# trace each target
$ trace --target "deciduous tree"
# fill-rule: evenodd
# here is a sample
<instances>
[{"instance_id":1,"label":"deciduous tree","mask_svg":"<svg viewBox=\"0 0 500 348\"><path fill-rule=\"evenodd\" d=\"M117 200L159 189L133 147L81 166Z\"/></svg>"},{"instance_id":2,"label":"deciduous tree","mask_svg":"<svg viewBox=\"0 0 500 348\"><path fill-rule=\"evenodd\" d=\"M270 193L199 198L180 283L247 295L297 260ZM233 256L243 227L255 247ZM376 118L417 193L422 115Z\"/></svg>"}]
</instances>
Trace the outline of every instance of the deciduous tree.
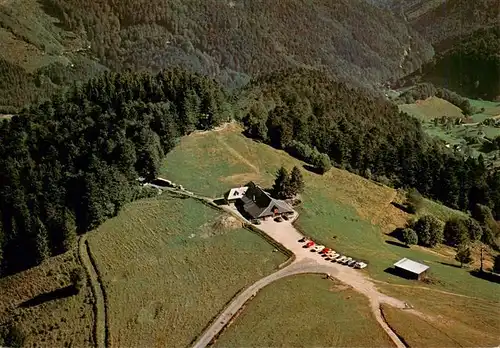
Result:
<instances>
[{"instance_id":1,"label":"deciduous tree","mask_svg":"<svg viewBox=\"0 0 500 348\"><path fill-rule=\"evenodd\" d=\"M464 264L468 264L472 262L473 261L470 247L466 245L460 245L457 250L455 258L459 263L460 261L460 265L462 268Z\"/></svg>"},{"instance_id":2,"label":"deciduous tree","mask_svg":"<svg viewBox=\"0 0 500 348\"><path fill-rule=\"evenodd\" d=\"M401 231L401 240L408 246L418 244L418 236L416 232L412 229L410 228L406 228Z\"/></svg>"},{"instance_id":3,"label":"deciduous tree","mask_svg":"<svg viewBox=\"0 0 500 348\"><path fill-rule=\"evenodd\" d=\"M419 244L424 246L431 247L435 246L443 241L443 225L441 221L435 217L431 215L424 215L414 223L413 230L417 233L418 237Z\"/></svg>"}]
</instances>

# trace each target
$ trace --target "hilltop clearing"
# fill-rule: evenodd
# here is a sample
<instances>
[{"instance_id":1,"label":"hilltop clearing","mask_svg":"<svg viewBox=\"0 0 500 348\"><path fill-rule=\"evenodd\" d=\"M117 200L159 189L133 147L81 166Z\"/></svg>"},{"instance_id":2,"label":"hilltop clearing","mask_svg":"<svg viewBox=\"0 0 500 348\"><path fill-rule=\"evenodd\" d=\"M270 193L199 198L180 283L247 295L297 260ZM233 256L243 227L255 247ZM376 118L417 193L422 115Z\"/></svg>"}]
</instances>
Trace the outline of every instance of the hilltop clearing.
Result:
<instances>
[{"instance_id":1,"label":"hilltop clearing","mask_svg":"<svg viewBox=\"0 0 500 348\"><path fill-rule=\"evenodd\" d=\"M454 254L453 249L444 246L435 250L418 247L404 248L395 243L393 238L388 236L396 227L402 227L411 216L390 203L397 200L397 191L345 171L334 168L322 176L305 170L303 172L306 188L302 196L303 204L299 209L300 215L297 225L302 232L318 241L352 257L368 261L370 265L367 270L371 276L377 279L406 284L412 283L397 278L384 271L402 256L424 261L430 265L437 281L433 286L450 291L488 298L492 302L496 297L495 289L498 285L470 276L466 270L452 267ZM239 186L253 180L265 187L270 187L277 169L281 166L288 168L304 164L285 153L244 137L239 127L226 127L223 131L191 135L183 138L178 146L167 155L161 175L167 177L197 193L219 198L229 188ZM421 214L435 214L444 220L452 216L463 217L462 213L425 200Z\"/></svg>"},{"instance_id":2,"label":"hilltop clearing","mask_svg":"<svg viewBox=\"0 0 500 348\"><path fill-rule=\"evenodd\" d=\"M305 191L301 196L302 204L299 209L300 215L296 225L302 232L317 242L356 259L368 262L367 272L384 293L393 294L390 289L402 289L393 297L403 299L432 319L437 315L431 308L442 304L440 294L448 294L449 301L454 301L453 312L440 317L453 332L472 332L472 336L460 335L453 344L483 344L495 338L490 326L481 327L466 319L459 320L461 316L480 315L487 308L485 312L492 321L498 309L497 296L498 284L472 276L467 268L461 269L454 262L454 249L444 246L430 249L414 246L407 249L387 235L411 217L391 204L399 194L394 190L339 169L333 168L322 176L304 170ZM229 125L218 131L195 134L183 138L180 143L167 157L161 174L198 193L218 197L229 188L254 180L266 187L270 187L276 170L281 166L290 167L304 164L285 153L244 137L237 126ZM276 283L267 288L253 300L220 338L218 345L235 344L248 345L248 332L259 332L263 344L270 344L285 337L291 341L303 338L310 334L305 324L298 328L268 330L258 324L255 318L258 313L276 308L276 315L270 315L269 320L282 322L283 317L273 303ZM430 282L417 284L390 274L387 269L402 256L425 263L431 267ZM319 309L312 305L308 308L306 303L320 301L309 291L304 299L303 291L290 293L289 301L284 308L299 308L300 314L307 316L310 310L317 313L325 310L324 306ZM425 201L420 214L434 214L444 220L452 216L461 217L463 213L451 210L433 202ZM338 326L332 323L334 332L322 335L321 331L315 331L324 343L332 339L349 339L345 336L334 334L345 324L341 321ZM423 339L439 333L443 329L438 322L431 322ZM471 308L466 300L470 297L480 298L481 307L477 309ZM418 294L422 301L414 301L414 296L404 289L423 288ZM336 323L340 312L331 313L331 322ZM295 279L282 280L295 289ZM397 313L390 318L390 326L400 318ZM356 323L368 323L357 316ZM400 335L414 339L407 331ZM487 336L481 338L481 331ZM179 166L182 160L184 167Z\"/></svg>"}]
</instances>

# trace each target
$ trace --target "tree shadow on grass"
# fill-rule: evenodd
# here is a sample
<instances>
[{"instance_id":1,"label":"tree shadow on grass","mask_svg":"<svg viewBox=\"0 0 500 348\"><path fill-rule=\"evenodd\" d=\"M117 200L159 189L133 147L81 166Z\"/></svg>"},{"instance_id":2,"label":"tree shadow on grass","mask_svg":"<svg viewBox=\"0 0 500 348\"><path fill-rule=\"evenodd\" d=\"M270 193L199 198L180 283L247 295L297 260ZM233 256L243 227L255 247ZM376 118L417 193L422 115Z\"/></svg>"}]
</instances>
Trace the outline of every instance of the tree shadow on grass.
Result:
<instances>
[{"instance_id":1,"label":"tree shadow on grass","mask_svg":"<svg viewBox=\"0 0 500 348\"><path fill-rule=\"evenodd\" d=\"M499 284L500 284L500 275L494 273L477 270L474 270L469 272L472 276L486 280L492 282Z\"/></svg>"},{"instance_id":2,"label":"tree shadow on grass","mask_svg":"<svg viewBox=\"0 0 500 348\"><path fill-rule=\"evenodd\" d=\"M440 262L442 261L438 262L443 265L444 265L456 268L463 268L459 266L461 265L459 265L445 262Z\"/></svg>"},{"instance_id":3,"label":"tree shadow on grass","mask_svg":"<svg viewBox=\"0 0 500 348\"><path fill-rule=\"evenodd\" d=\"M323 174L319 168L306 164L305 165L304 163L303 168L308 171L316 174L321 175Z\"/></svg>"},{"instance_id":4,"label":"tree shadow on grass","mask_svg":"<svg viewBox=\"0 0 500 348\"><path fill-rule=\"evenodd\" d=\"M403 243L398 242L394 241L386 240L385 242L388 244L404 248L408 249L411 248Z\"/></svg>"},{"instance_id":5,"label":"tree shadow on grass","mask_svg":"<svg viewBox=\"0 0 500 348\"><path fill-rule=\"evenodd\" d=\"M78 293L77 289L72 285L63 288L57 289L51 292L45 293L38 295L33 298L22 303L19 306L23 308L27 308L40 305L41 304L55 300L70 297Z\"/></svg>"},{"instance_id":6,"label":"tree shadow on grass","mask_svg":"<svg viewBox=\"0 0 500 348\"><path fill-rule=\"evenodd\" d=\"M409 208L402 204L395 202L391 202L391 206L392 205L397 208L401 210L406 213L411 214L415 213L413 212L409 209Z\"/></svg>"}]
</instances>

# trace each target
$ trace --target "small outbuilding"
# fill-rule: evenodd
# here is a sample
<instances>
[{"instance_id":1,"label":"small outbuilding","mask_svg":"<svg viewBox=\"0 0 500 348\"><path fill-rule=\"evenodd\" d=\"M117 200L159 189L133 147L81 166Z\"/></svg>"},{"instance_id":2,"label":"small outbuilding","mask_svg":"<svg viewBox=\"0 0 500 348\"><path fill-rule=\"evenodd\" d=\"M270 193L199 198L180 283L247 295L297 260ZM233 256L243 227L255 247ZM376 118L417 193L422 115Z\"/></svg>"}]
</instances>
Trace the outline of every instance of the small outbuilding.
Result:
<instances>
[{"instance_id":1,"label":"small outbuilding","mask_svg":"<svg viewBox=\"0 0 500 348\"><path fill-rule=\"evenodd\" d=\"M395 272L399 275L405 278L409 279L413 279L420 280L424 279L429 268L429 266L425 265L409 259L403 258L394 264Z\"/></svg>"},{"instance_id":2,"label":"small outbuilding","mask_svg":"<svg viewBox=\"0 0 500 348\"><path fill-rule=\"evenodd\" d=\"M242 199L248 189L247 185L242 187L239 187L230 189L224 196L225 202L226 200L226 204L234 203L238 200Z\"/></svg>"}]
</instances>

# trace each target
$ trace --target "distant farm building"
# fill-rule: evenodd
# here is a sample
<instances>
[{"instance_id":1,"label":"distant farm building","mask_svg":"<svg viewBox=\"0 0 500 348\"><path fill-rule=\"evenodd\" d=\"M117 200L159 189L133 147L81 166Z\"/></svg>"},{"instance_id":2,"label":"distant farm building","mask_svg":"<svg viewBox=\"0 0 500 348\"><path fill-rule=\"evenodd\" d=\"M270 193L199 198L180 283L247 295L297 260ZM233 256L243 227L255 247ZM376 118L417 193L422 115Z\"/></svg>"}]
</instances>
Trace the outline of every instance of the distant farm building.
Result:
<instances>
[{"instance_id":1,"label":"distant farm building","mask_svg":"<svg viewBox=\"0 0 500 348\"><path fill-rule=\"evenodd\" d=\"M228 204L233 203L240 208L240 210L252 219L260 219L265 220L270 217L273 218L278 216L287 215L289 216L294 214L294 211L291 205L282 200L274 199L260 187L251 181L249 184L243 187L231 189L225 196L225 199Z\"/></svg>"},{"instance_id":2,"label":"distant farm building","mask_svg":"<svg viewBox=\"0 0 500 348\"><path fill-rule=\"evenodd\" d=\"M428 270L429 266L416 262L406 258L403 258L394 264L395 272L396 273L401 276L408 279L412 279L421 280L425 278Z\"/></svg>"}]
</instances>

